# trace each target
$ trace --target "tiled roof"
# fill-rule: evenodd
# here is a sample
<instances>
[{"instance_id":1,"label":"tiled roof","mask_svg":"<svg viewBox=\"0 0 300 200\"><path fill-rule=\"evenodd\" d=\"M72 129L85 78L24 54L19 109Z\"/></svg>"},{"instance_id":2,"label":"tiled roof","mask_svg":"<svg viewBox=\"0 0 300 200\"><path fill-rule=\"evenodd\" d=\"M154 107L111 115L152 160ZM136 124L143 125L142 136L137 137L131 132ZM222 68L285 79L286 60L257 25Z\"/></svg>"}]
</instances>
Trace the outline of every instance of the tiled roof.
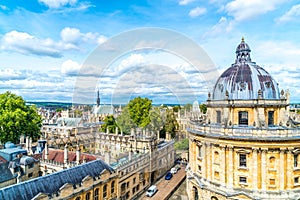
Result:
<instances>
[{"instance_id":1,"label":"tiled roof","mask_svg":"<svg viewBox=\"0 0 300 200\"><path fill-rule=\"evenodd\" d=\"M4 159L1 155L0 158L0 163L4 163L8 161L5 159Z\"/></svg>"},{"instance_id":2,"label":"tiled roof","mask_svg":"<svg viewBox=\"0 0 300 200\"><path fill-rule=\"evenodd\" d=\"M48 160L52 160L57 162L62 163L64 162L64 150L56 149L49 148L48 151ZM99 156L83 153L81 153L80 159L80 163L82 163L84 159L88 162L95 160L100 157L97 157ZM75 162L76 160L76 152L68 151L68 162ZM44 158L45 151L43 151L43 156Z\"/></svg>"},{"instance_id":3,"label":"tiled roof","mask_svg":"<svg viewBox=\"0 0 300 200\"><path fill-rule=\"evenodd\" d=\"M67 183L75 185L79 185L86 176L97 177L101 175L104 170L108 170L111 174L114 170L109 166L102 160L96 160L91 162L57 172L44 176L33 179L17 184L0 189L0 200L4 200L8 199L13 200L25 200L33 198L40 193L48 194L49 195L53 195L58 192L63 185Z\"/></svg>"}]
</instances>

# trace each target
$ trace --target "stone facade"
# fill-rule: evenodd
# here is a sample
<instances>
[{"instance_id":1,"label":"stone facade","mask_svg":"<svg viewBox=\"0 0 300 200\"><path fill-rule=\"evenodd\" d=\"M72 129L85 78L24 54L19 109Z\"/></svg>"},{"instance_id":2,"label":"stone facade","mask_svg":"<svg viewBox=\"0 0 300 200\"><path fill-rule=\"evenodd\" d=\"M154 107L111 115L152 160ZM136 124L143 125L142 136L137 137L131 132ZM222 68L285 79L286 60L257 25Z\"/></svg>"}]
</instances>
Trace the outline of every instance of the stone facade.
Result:
<instances>
[{"instance_id":1,"label":"stone facade","mask_svg":"<svg viewBox=\"0 0 300 200\"><path fill-rule=\"evenodd\" d=\"M251 62L249 45L240 45L237 50L237 60L234 67L240 69L249 65L251 69L238 75L239 82L233 83L240 87L245 86L236 91L231 83L233 79L228 79L228 84L224 77L232 75L227 73L233 69L226 70L217 83L218 94L208 95L206 120L202 123L191 121L188 128L190 144L189 149L189 165L187 175L187 189L190 199L209 199L213 200L224 199L300 199L300 136L300 129L289 117L289 93L283 91L277 95L278 88L269 89L275 94L266 96L268 88L272 84L277 88L277 84L270 83L273 79L264 71L268 76L268 81L258 75L259 83L255 82L252 76L257 73L247 73L251 70L264 70ZM250 84L259 87L257 91L251 91ZM243 97L243 88L249 93ZM243 56L243 51L247 52L247 60ZM226 85L230 85L230 92L225 89ZM252 69L250 64L257 68ZM220 79L222 79L222 85L220 85ZM223 93L223 99L220 98Z\"/></svg>"}]
</instances>

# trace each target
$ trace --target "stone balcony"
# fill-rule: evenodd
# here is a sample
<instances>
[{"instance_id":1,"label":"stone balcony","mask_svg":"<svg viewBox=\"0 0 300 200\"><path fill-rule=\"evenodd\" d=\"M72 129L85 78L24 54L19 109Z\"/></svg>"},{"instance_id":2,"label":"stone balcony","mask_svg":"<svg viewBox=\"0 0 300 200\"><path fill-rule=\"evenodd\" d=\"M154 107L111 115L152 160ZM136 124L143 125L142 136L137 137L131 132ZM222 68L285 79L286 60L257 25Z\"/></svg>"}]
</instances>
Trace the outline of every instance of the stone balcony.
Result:
<instances>
[{"instance_id":1,"label":"stone balcony","mask_svg":"<svg viewBox=\"0 0 300 200\"><path fill-rule=\"evenodd\" d=\"M224 138L240 139L255 140L275 140L273 141L280 140L291 140L300 139L300 128L291 128L283 126L276 126L264 128L259 128L251 126L233 126L227 127L220 125L205 124L201 124L194 122L190 121L188 129L187 128L188 132L200 135L213 137Z\"/></svg>"}]
</instances>

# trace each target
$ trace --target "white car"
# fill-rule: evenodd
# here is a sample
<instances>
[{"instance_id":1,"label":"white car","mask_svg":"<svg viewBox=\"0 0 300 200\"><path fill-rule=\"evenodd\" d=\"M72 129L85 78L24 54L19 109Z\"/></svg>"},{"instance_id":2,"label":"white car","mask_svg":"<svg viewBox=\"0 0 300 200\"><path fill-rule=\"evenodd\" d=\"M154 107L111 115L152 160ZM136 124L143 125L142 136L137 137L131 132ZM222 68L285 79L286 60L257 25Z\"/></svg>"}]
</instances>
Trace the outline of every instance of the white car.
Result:
<instances>
[{"instance_id":1,"label":"white car","mask_svg":"<svg viewBox=\"0 0 300 200\"><path fill-rule=\"evenodd\" d=\"M176 174L177 173L177 169L174 167L173 168L172 167L170 171L172 174Z\"/></svg>"},{"instance_id":2,"label":"white car","mask_svg":"<svg viewBox=\"0 0 300 200\"><path fill-rule=\"evenodd\" d=\"M157 187L154 185L152 185L146 192L146 196L151 197L157 192Z\"/></svg>"}]
</instances>

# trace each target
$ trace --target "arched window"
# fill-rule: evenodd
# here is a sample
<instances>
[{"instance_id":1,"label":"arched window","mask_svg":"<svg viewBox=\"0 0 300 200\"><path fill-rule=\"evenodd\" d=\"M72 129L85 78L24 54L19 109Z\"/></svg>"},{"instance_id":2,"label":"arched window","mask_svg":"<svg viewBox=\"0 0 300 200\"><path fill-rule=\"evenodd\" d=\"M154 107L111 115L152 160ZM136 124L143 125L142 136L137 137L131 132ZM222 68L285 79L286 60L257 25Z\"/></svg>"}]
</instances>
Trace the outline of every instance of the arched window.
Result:
<instances>
[{"instance_id":1,"label":"arched window","mask_svg":"<svg viewBox=\"0 0 300 200\"><path fill-rule=\"evenodd\" d=\"M99 200L99 189L97 187L94 192L94 200Z\"/></svg>"},{"instance_id":2,"label":"arched window","mask_svg":"<svg viewBox=\"0 0 300 200\"><path fill-rule=\"evenodd\" d=\"M90 200L91 194L89 191L86 195L86 199L85 197L86 200Z\"/></svg>"},{"instance_id":3,"label":"arched window","mask_svg":"<svg viewBox=\"0 0 300 200\"><path fill-rule=\"evenodd\" d=\"M198 200L199 199L198 192L197 188L195 187L194 186L192 190L194 195L193 194L194 200Z\"/></svg>"},{"instance_id":4,"label":"arched window","mask_svg":"<svg viewBox=\"0 0 300 200\"><path fill-rule=\"evenodd\" d=\"M112 195L115 191L115 181L112 181L111 184L111 193Z\"/></svg>"},{"instance_id":5,"label":"arched window","mask_svg":"<svg viewBox=\"0 0 300 200\"><path fill-rule=\"evenodd\" d=\"M218 200L218 198L214 196L213 197L212 195L211 200Z\"/></svg>"},{"instance_id":6,"label":"arched window","mask_svg":"<svg viewBox=\"0 0 300 200\"><path fill-rule=\"evenodd\" d=\"M75 200L81 200L81 199L80 195L78 198L77 196Z\"/></svg>"},{"instance_id":7,"label":"arched window","mask_svg":"<svg viewBox=\"0 0 300 200\"><path fill-rule=\"evenodd\" d=\"M276 163L275 156L274 158L273 156L269 158L269 162L270 166L268 167L272 168L275 168L275 161Z\"/></svg>"},{"instance_id":8,"label":"arched window","mask_svg":"<svg viewBox=\"0 0 300 200\"><path fill-rule=\"evenodd\" d=\"M106 198L107 196L107 187L106 183L103 187L103 198Z\"/></svg>"}]
</instances>

